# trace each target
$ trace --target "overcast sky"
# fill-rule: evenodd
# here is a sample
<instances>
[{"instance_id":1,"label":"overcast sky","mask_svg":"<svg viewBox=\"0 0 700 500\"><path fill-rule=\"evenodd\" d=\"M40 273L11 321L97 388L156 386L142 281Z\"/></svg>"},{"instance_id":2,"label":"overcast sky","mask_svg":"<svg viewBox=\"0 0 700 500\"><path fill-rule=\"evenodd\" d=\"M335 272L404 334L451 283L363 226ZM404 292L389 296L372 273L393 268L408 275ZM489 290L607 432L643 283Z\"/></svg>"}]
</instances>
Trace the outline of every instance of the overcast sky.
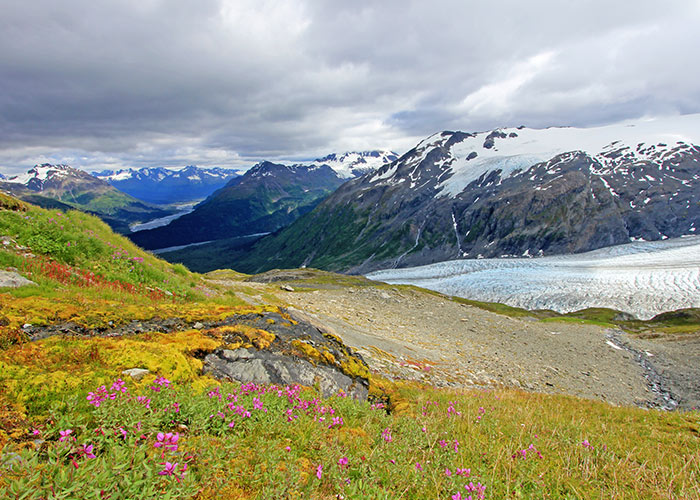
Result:
<instances>
[{"instance_id":1,"label":"overcast sky","mask_svg":"<svg viewBox=\"0 0 700 500\"><path fill-rule=\"evenodd\" d=\"M123 0L0 0L0 173L18 173L41 161L59 162L89 169L153 166L214 165L245 169L258 160L311 159L333 152L381 148L403 153L424 137L440 130L480 131L502 126L598 125L639 117L700 112L700 64L696 63L700 40L700 0L551 0L447 1Z\"/></svg>"}]
</instances>

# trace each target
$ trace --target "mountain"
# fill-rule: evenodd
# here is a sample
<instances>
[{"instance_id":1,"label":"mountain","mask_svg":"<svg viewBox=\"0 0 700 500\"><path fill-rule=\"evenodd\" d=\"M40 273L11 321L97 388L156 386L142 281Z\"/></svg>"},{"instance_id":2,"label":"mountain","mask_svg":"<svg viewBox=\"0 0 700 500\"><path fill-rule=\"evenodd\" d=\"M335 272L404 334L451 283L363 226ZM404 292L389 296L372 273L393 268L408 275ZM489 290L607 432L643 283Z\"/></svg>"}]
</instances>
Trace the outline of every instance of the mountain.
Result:
<instances>
[{"instance_id":1,"label":"mountain","mask_svg":"<svg viewBox=\"0 0 700 500\"><path fill-rule=\"evenodd\" d=\"M460 258L548 255L582 252L640 239L655 240L695 233L700 224L700 147L700 114L594 128L504 129L475 133L445 131L429 137L394 162L360 178L347 182L311 212L280 232L262 239L246 254L231 255L231 267L248 272L280 267L308 266L359 273L385 268L413 266Z\"/></svg>"},{"instance_id":2,"label":"mountain","mask_svg":"<svg viewBox=\"0 0 700 500\"><path fill-rule=\"evenodd\" d=\"M0 172L0 180L4 180L7 178L2 174Z\"/></svg>"},{"instance_id":3,"label":"mountain","mask_svg":"<svg viewBox=\"0 0 700 500\"><path fill-rule=\"evenodd\" d=\"M313 164L318 165L327 165L333 169L341 178L348 179L358 177L374 171L383 166L394 161L398 158L397 154L390 151L374 150L373 151L355 152L349 152L339 155L334 153L314 161Z\"/></svg>"},{"instance_id":4,"label":"mountain","mask_svg":"<svg viewBox=\"0 0 700 500\"><path fill-rule=\"evenodd\" d=\"M96 178L84 171L65 165L42 164L34 167L24 174L7 178L0 182L0 188L22 199L46 208L77 209L97 215L116 230L123 233L128 232L130 223L168 216L171 212L142 202L122 192L100 179Z\"/></svg>"},{"instance_id":5,"label":"mountain","mask_svg":"<svg viewBox=\"0 0 700 500\"><path fill-rule=\"evenodd\" d=\"M265 161L255 165L241 177L232 179L222 188L196 207L194 211L175 220L166 226L134 233L129 238L146 249L153 249L274 231L294 221L301 215L309 211L322 199L344 182L328 165L285 165Z\"/></svg>"},{"instance_id":6,"label":"mountain","mask_svg":"<svg viewBox=\"0 0 700 500\"><path fill-rule=\"evenodd\" d=\"M146 202L158 204L167 204L192 201L204 199L239 174L232 170L221 168L203 168L195 166L188 166L178 170L160 167L152 168L113 170L107 170L93 173L92 175L107 182L121 191Z\"/></svg>"}]
</instances>

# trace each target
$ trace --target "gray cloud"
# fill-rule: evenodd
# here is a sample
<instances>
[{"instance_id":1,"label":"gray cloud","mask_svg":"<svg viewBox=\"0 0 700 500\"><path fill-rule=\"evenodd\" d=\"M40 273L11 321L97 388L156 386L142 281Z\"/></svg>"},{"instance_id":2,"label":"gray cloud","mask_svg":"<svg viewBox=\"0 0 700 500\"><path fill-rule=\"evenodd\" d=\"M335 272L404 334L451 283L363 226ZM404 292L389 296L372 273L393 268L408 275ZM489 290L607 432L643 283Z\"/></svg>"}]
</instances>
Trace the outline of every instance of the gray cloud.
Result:
<instances>
[{"instance_id":1,"label":"gray cloud","mask_svg":"<svg viewBox=\"0 0 700 500\"><path fill-rule=\"evenodd\" d=\"M65 162L91 169L115 167L198 164L245 168L258 159L310 158L333 151L387 147L403 152L423 137L442 129L480 130L507 125L594 125L647 115L700 112L700 69L692 60L693 50L700 45L700 3L695 0L677 1L518 1L482 2L397 0L348 2L236 0L116 0L103 2L35 0L28 2L6 2L0 9L0 171L13 174L39 161Z\"/></svg>"}]
</instances>

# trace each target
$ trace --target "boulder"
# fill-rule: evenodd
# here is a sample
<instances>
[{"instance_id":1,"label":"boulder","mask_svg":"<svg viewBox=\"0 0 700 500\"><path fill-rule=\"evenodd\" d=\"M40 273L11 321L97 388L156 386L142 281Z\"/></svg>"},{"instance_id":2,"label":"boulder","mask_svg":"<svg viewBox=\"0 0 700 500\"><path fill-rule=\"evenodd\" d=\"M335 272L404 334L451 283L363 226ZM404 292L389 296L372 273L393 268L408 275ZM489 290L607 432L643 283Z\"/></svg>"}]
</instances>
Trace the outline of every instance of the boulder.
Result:
<instances>
[{"instance_id":1,"label":"boulder","mask_svg":"<svg viewBox=\"0 0 700 500\"><path fill-rule=\"evenodd\" d=\"M315 365L305 359L252 348L240 348L235 350L222 349L207 355L204 361L204 372L209 374L218 379L229 379L243 383L251 382L268 384L287 385L297 384L317 387L325 398L343 391L353 399L366 400L369 392L365 379L354 379L331 366L319 364Z\"/></svg>"},{"instance_id":2,"label":"boulder","mask_svg":"<svg viewBox=\"0 0 700 500\"><path fill-rule=\"evenodd\" d=\"M15 288L23 286L31 285L35 285L35 283L25 278L16 272L0 270L0 288L5 287Z\"/></svg>"}]
</instances>

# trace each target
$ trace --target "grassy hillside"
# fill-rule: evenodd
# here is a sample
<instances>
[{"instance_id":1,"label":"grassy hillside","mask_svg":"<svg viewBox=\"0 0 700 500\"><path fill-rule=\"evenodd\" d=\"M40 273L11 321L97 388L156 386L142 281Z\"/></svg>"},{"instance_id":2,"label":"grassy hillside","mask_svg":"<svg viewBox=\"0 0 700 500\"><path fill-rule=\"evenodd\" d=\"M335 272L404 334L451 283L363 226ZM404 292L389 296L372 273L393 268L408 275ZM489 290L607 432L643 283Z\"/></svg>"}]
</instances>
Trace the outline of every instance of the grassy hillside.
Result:
<instances>
[{"instance_id":1,"label":"grassy hillside","mask_svg":"<svg viewBox=\"0 0 700 500\"><path fill-rule=\"evenodd\" d=\"M153 257L114 233L98 219L81 213L39 209L0 194L0 270L15 270L37 284L0 292L0 497L40 499L259 498L337 499L596 498L700 498L700 417L697 411L678 413L625 408L563 396L548 396L508 390L447 390L383 379L380 374L372 374L369 402L356 402L340 395L322 400L314 388L223 384L202 374L201 355L222 343L201 329L186 328L169 333L151 326L114 338L99 334L114 325L154 325L170 320L207 321L278 308L273 304L246 305L241 294L217 288L213 281ZM242 284L246 297L269 302L263 284ZM57 326L56 335L30 341L31 325ZM132 380L121 371L137 367L151 371L142 380ZM323 279L342 287L344 282L324 274ZM217 273L213 280L233 273Z\"/></svg>"}]
</instances>

